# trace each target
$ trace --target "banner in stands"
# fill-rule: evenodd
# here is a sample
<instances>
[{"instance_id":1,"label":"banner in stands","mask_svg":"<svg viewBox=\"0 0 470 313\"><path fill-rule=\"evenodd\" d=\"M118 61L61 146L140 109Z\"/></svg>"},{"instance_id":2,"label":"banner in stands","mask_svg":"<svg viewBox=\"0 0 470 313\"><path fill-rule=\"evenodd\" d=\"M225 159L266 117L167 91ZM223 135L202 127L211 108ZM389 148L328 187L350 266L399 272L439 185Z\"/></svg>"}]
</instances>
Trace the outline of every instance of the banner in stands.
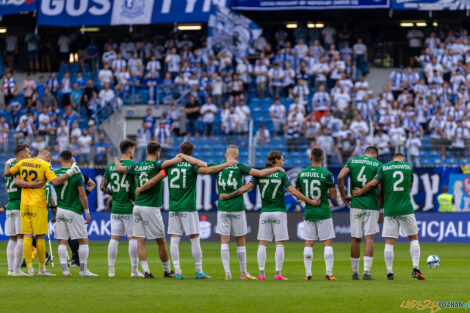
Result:
<instances>
[{"instance_id":1,"label":"banner in stands","mask_svg":"<svg viewBox=\"0 0 470 313\"><path fill-rule=\"evenodd\" d=\"M18 13L35 11L37 9L38 3L41 0L0 0L0 15L18 14Z\"/></svg>"},{"instance_id":2,"label":"banner in stands","mask_svg":"<svg viewBox=\"0 0 470 313\"><path fill-rule=\"evenodd\" d=\"M169 23L207 22L213 5L217 4L225 7L229 4L229 0L120 0L42 0L40 4L38 19L38 25L61 26L81 26L124 25L150 24Z\"/></svg>"},{"instance_id":3,"label":"banner in stands","mask_svg":"<svg viewBox=\"0 0 470 313\"><path fill-rule=\"evenodd\" d=\"M449 185L449 193L454 194L454 207L456 212L470 212L470 174L451 174L449 180L448 187Z\"/></svg>"},{"instance_id":4,"label":"banner in stands","mask_svg":"<svg viewBox=\"0 0 470 313\"><path fill-rule=\"evenodd\" d=\"M470 243L470 215L463 213L416 213L419 235L420 242L446 243ZM93 212L91 215L92 220L87 226L89 239L92 241L106 241L110 239L111 226L110 225L110 213L106 212ZM219 241L219 236L216 232L217 214L214 212L199 212L200 224L200 234L201 240L208 241ZM340 241L347 242L351 240L350 233L350 225L349 214L344 212L333 213L333 218L336 236L335 241ZM288 213L289 241L302 241L303 225L303 213ZM249 212L247 215L247 228L248 232L247 237L247 241L256 241L259 222L259 213ZM4 234L5 214L0 214L0 240L6 240L9 238ZM168 212L162 212L164 222L167 230L168 216ZM50 228L52 239L54 232L55 224L50 222ZM399 241L407 242L408 238L400 234ZM377 241L384 241L380 234L376 238Z\"/></svg>"},{"instance_id":5,"label":"banner in stands","mask_svg":"<svg viewBox=\"0 0 470 313\"><path fill-rule=\"evenodd\" d=\"M255 41L262 34L262 29L248 18L223 7L215 6L210 16L208 24L207 46L210 48L221 49L226 49L236 56L242 58L246 55L251 43Z\"/></svg>"},{"instance_id":6,"label":"banner in stands","mask_svg":"<svg viewBox=\"0 0 470 313\"><path fill-rule=\"evenodd\" d=\"M391 4L391 8L397 10L419 10L430 11L453 10L466 10L470 9L470 1L468 0L414 0L392 0Z\"/></svg>"},{"instance_id":7,"label":"banner in stands","mask_svg":"<svg viewBox=\"0 0 470 313\"><path fill-rule=\"evenodd\" d=\"M254 10L258 11L279 10L309 10L332 9L366 9L389 8L389 0L288 0L284 1L268 0L234 0L232 9L239 10Z\"/></svg>"}]
</instances>

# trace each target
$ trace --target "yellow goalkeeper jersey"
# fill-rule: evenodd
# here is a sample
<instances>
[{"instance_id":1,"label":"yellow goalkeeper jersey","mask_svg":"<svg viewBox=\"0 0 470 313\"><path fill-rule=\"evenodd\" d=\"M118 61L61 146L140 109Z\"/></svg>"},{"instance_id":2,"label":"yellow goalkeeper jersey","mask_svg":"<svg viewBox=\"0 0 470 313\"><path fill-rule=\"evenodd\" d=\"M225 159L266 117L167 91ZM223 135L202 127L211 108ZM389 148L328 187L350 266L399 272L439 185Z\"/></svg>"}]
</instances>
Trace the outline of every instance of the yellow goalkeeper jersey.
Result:
<instances>
[{"instance_id":1,"label":"yellow goalkeeper jersey","mask_svg":"<svg viewBox=\"0 0 470 313\"><path fill-rule=\"evenodd\" d=\"M46 180L50 181L57 178L56 174L52 171L50 163L37 158L30 158L21 160L9 170L14 175L19 174L22 179L28 182L40 181L44 183L43 187L39 189L26 188L22 188L21 195L21 205L47 207L47 199L45 186Z\"/></svg>"}]
</instances>

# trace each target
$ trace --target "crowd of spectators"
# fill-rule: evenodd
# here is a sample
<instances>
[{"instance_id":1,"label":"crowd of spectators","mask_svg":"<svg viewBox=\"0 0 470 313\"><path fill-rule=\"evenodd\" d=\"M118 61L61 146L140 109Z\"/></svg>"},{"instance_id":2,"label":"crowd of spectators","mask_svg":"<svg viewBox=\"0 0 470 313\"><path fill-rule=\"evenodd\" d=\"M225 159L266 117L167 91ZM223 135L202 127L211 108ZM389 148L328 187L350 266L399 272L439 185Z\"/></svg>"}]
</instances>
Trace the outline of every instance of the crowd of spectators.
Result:
<instances>
[{"instance_id":1,"label":"crowd of spectators","mask_svg":"<svg viewBox=\"0 0 470 313\"><path fill-rule=\"evenodd\" d=\"M342 163L352 156L361 154L365 147L372 144L377 146L382 160L388 160L390 153L406 149L413 164L419 164L423 137L429 135L433 149L441 152L441 159L450 148L456 156L468 155L470 135L470 38L466 29L450 30L446 33L431 32L425 35L420 29L411 29L407 35L412 54L409 68L401 66L392 72L388 81L379 94L372 93L366 78L369 70L368 48L361 37L351 33L346 27L336 29L330 24L321 29L298 28L290 32L281 27L272 37L258 37L244 56L234 55L228 50L215 51L207 47L205 38L191 40L186 33L164 37L144 38L125 37L120 43L110 39L100 47L92 37L78 51L79 72L75 73L64 72L60 78L54 73L35 81L28 77L19 87L8 71L3 80L4 97L14 122L16 140L33 138L36 146L53 143L61 144L61 135L67 129L70 144L79 147L84 160L90 160L94 149L87 149L97 138L89 140L91 130L80 129L76 120L68 118L84 111L88 118L92 119L99 107L108 106L118 97L135 97L138 90L146 90L148 104L165 104L169 107L159 121L149 112L137 134L137 157L143 157L145 144L153 138L161 143L165 152L171 143L171 136L247 136L250 118L257 119L263 106L268 106L261 123L256 124L256 141L259 146L269 143L271 136L285 136L288 151L296 150L304 143L311 147L319 146L324 149L329 159ZM69 62L73 37L63 34L57 40L63 64ZM84 79L84 73L95 73L96 79ZM21 86L25 98L22 104L18 99ZM34 54L30 68L35 69Z\"/></svg>"}]
</instances>

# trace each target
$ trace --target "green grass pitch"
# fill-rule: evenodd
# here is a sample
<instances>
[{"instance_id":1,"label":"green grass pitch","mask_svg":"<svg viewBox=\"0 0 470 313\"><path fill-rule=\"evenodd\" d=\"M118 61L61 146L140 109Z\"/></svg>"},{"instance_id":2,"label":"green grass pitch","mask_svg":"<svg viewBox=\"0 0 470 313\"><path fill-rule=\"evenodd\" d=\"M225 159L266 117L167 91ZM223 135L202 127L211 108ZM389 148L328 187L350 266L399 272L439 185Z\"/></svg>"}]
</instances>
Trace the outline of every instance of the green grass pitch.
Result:
<instances>
[{"instance_id":1,"label":"green grass pitch","mask_svg":"<svg viewBox=\"0 0 470 313\"><path fill-rule=\"evenodd\" d=\"M400 308L403 300L470 301L470 250L467 244L421 244L421 270L428 280L420 281L411 278L411 262L408 243L396 244L394 268L396 281L385 281L386 272L383 256L384 244L376 243L375 256L371 273L377 281L352 281L349 253L349 243L334 243L335 262L333 272L339 281L324 281L323 248L319 245L314 246L313 281L304 281L303 244L299 242L287 242L283 272L290 281L274 281L274 245L268 246L266 270L268 281L240 281L235 244L231 244L231 265L234 281L224 281L219 243L202 242L204 259L203 264L205 272L214 278L209 281L194 281L194 268L189 242L180 243L180 258L185 280L164 279L155 243L149 242L147 248L150 268L156 279L130 278L130 263L127 250L127 242L122 242L119 247L115 278L107 278L107 242L91 242L90 247L89 269L100 277L79 277L77 268L71 269L73 277L60 277L56 243L52 248L56 259L56 268L50 270L59 276L52 278L7 277L6 256L6 242L0 242L0 273L1 299L0 312L26 312L30 313L53 312L162 312L166 313L177 312L333 312L419 312L416 309ZM256 243L249 243L247 247L248 269L253 275L257 274ZM443 262L440 268L430 269L426 267L425 260L429 254L438 254ZM460 310L442 309L443 312ZM420 312L431 312L430 308ZM360 268L362 273L362 258Z\"/></svg>"}]
</instances>

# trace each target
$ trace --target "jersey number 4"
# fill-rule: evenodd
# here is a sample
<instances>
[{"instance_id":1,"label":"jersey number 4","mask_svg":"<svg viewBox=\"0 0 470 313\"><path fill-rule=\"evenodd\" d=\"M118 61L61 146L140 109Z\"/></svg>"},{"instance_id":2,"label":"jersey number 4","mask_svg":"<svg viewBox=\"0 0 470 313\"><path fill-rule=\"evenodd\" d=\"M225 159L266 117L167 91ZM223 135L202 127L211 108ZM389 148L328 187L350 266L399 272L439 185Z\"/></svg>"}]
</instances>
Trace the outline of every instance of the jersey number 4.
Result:
<instances>
[{"instance_id":1,"label":"jersey number 4","mask_svg":"<svg viewBox=\"0 0 470 313\"><path fill-rule=\"evenodd\" d=\"M127 180L127 174L124 174L122 177L121 182L119 182L119 174L117 173L112 173L111 176L111 190L114 192L119 192L121 189L122 188L126 190L126 192L129 192L130 188L130 184Z\"/></svg>"},{"instance_id":2,"label":"jersey number 4","mask_svg":"<svg viewBox=\"0 0 470 313\"><path fill-rule=\"evenodd\" d=\"M357 181L361 183L363 187L365 186L367 182L367 178L365 174L364 175L365 166L362 166L362 167L357 177Z\"/></svg>"},{"instance_id":3,"label":"jersey number 4","mask_svg":"<svg viewBox=\"0 0 470 313\"><path fill-rule=\"evenodd\" d=\"M219 174L218 185L222 187L224 191L226 190L226 186L233 186L233 189L236 190L237 188L237 182L235 178L232 178L233 172L234 171L230 171L229 174L228 178L229 179L225 180L221 177L223 176L222 173Z\"/></svg>"}]
</instances>

